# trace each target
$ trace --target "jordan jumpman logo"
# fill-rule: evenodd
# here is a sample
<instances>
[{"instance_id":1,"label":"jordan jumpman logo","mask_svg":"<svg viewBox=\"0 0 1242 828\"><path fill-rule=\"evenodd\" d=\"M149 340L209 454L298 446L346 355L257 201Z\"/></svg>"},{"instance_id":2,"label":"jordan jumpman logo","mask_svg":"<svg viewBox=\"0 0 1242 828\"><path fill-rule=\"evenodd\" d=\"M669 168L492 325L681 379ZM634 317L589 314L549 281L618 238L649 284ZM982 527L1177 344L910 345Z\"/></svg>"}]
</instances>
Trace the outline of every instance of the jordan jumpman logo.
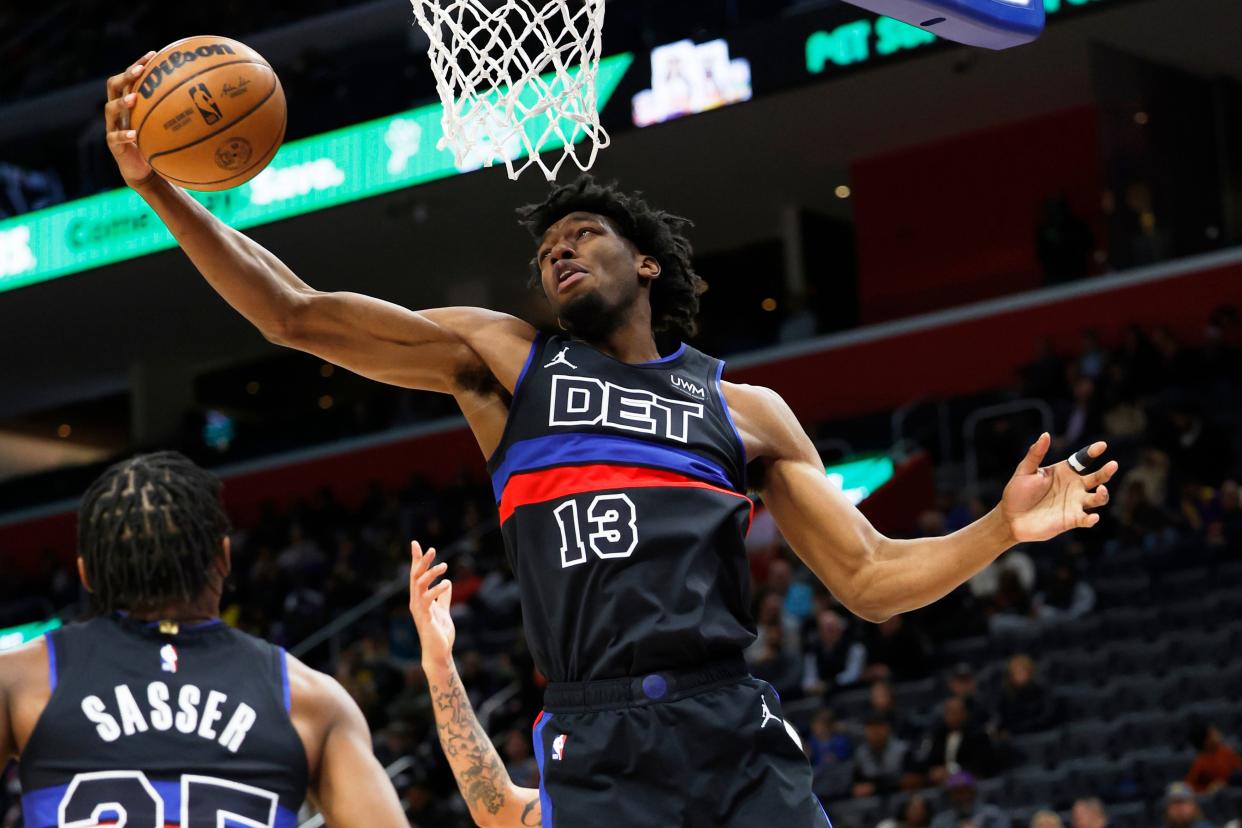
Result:
<instances>
[{"instance_id":1,"label":"jordan jumpman logo","mask_svg":"<svg viewBox=\"0 0 1242 828\"><path fill-rule=\"evenodd\" d=\"M559 364L565 365L575 370L578 367L567 360L566 355L569 345L560 350L556 356L548 363L543 366L545 368L549 368Z\"/></svg>"},{"instance_id":2,"label":"jordan jumpman logo","mask_svg":"<svg viewBox=\"0 0 1242 828\"><path fill-rule=\"evenodd\" d=\"M762 712L763 719L761 723L761 729L766 726L769 720L774 721L778 723L782 723L782 720L771 713L766 700L766 697L761 696Z\"/></svg>"}]
</instances>

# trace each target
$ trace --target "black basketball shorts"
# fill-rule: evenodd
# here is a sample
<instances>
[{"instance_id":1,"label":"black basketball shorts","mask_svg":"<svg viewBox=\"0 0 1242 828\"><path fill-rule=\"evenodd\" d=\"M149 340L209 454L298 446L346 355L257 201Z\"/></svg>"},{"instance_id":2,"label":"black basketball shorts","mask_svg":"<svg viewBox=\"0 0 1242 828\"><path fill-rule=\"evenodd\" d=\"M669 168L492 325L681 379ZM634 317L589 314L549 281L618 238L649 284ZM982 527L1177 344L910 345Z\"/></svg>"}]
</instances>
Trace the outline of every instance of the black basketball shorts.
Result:
<instances>
[{"instance_id":1,"label":"black basketball shorts","mask_svg":"<svg viewBox=\"0 0 1242 828\"><path fill-rule=\"evenodd\" d=\"M540 793L544 828L705 828L757 826L764 828L832 828L812 788L812 772L795 729L785 723L778 695L769 684L749 676L741 657L699 670L657 673L635 678L548 686L544 709L534 725L534 750L541 774Z\"/></svg>"}]
</instances>

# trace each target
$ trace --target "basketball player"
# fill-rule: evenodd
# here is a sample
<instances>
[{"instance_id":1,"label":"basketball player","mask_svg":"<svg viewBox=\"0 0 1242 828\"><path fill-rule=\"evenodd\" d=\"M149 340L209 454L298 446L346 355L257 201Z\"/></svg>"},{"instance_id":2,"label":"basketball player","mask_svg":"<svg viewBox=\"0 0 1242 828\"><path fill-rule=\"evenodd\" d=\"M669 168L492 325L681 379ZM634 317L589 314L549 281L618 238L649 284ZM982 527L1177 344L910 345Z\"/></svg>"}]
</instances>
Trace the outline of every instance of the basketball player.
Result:
<instances>
[{"instance_id":1,"label":"basketball player","mask_svg":"<svg viewBox=\"0 0 1242 828\"><path fill-rule=\"evenodd\" d=\"M85 623L67 625L20 649L0 655L0 761L18 756L24 821L26 828L86 828L113 823L131 828L221 828L291 828L308 791L330 826L404 828L409 826L390 781L373 754L368 726L356 704L334 680L305 666L279 648L228 627L218 618L221 591L230 566L228 523L221 504L219 480L173 451L138 456L112 466L87 490L79 510L79 574L101 614Z\"/></svg>"},{"instance_id":2,"label":"basketball player","mask_svg":"<svg viewBox=\"0 0 1242 828\"><path fill-rule=\"evenodd\" d=\"M541 766L544 826L828 824L811 790L811 770L771 688L749 677L741 652L755 637L743 540L754 508L747 491L758 490L794 551L846 607L871 621L924 606L950 592L1016 542L1044 540L1072 528L1095 525L1115 462L1082 477L1063 462L1040 468L1051 439L1045 433L1029 448L995 509L975 523L947 537L895 541L881 535L829 480L811 441L786 403L770 390L721 381L722 362L685 345L661 355L655 335L692 336L703 283L693 269L685 221L585 176L521 212L536 241L532 270L563 330L549 337L513 316L474 307L414 311L357 293L316 291L261 246L219 221L188 195L156 175L138 152L127 119L134 100L126 91L143 69L142 60L108 82L107 138L123 178L154 210L210 285L272 342L305 351L377 381L453 395L488 461L507 550L521 589L526 634L538 669L550 680L534 742ZM485 803L489 810L505 807L503 792Z\"/></svg>"}]
</instances>

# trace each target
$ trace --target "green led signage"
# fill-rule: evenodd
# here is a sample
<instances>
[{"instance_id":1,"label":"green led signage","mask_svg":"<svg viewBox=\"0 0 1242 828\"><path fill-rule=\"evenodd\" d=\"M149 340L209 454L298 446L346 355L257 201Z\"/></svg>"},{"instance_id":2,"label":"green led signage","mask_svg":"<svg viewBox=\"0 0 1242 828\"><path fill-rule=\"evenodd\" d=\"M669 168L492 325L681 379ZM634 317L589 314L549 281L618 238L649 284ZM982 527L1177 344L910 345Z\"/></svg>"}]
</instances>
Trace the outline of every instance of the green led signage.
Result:
<instances>
[{"instance_id":1,"label":"green led signage","mask_svg":"<svg viewBox=\"0 0 1242 828\"><path fill-rule=\"evenodd\" d=\"M885 454L862 457L836 465L826 467L825 471L830 481L840 487L851 502L856 505L865 499L890 480L894 474L894 465L892 459Z\"/></svg>"},{"instance_id":2,"label":"green led signage","mask_svg":"<svg viewBox=\"0 0 1242 828\"><path fill-rule=\"evenodd\" d=\"M54 618L48 621L36 622L8 628L0 629L0 652L16 648L28 642L36 639L49 631L59 628L62 624L59 619Z\"/></svg>"},{"instance_id":3,"label":"green led signage","mask_svg":"<svg viewBox=\"0 0 1242 828\"><path fill-rule=\"evenodd\" d=\"M936 36L925 30L888 17L881 16L852 21L829 31L815 31L806 41L806 63L808 71L813 74L820 74L835 66L842 67L866 63L874 59L920 48L936 41ZM1063 10L1098 3L1102 0L1043 0L1046 13L1052 16Z\"/></svg>"},{"instance_id":4,"label":"green led signage","mask_svg":"<svg viewBox=\"0 0 1242 828\"><path fill-rule=\"evenodd\" d=\"M436 148L442 136L441 107L439 103L289 143L283 146L265 171L241 187L221 192L192 194L211 212L236 229L245 229L474 170L477 164L459 170L450 151ZM122 188L0 222L0 292L174 247L176 241L136 193ZM635 58L629 52L601 60L597 81L598 104L602 110ZM546 125L533 118L525 127L537 137ZM560 149L562 143L553 136L543 149Z\"/></svg>"}]
</instances>

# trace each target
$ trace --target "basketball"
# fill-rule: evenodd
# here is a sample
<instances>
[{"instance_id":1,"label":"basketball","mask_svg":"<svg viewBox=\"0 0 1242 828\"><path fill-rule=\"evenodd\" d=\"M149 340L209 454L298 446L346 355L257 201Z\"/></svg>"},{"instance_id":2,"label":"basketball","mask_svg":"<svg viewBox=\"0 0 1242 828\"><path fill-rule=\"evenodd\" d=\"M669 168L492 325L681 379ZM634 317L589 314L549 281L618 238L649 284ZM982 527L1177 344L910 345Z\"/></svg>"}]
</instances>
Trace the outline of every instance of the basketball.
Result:
<instances>
[{"instance_id":1,"label":"basketball","mask_svg":"<svg viewBox=\"0 0 1242 828\"><path fill-rule=\"evenodd\" d=\"M138 96L131 114L131 128L137 132L137 147L157 173L178 185L195 190L221 190L237 186L256 176L270 161L281 144L286 126L286 101L280 81L266 60L251 48L235 40L214 36L197 36L175 41L151 59L133 87Z\"/></svg>"}]
</instances>

